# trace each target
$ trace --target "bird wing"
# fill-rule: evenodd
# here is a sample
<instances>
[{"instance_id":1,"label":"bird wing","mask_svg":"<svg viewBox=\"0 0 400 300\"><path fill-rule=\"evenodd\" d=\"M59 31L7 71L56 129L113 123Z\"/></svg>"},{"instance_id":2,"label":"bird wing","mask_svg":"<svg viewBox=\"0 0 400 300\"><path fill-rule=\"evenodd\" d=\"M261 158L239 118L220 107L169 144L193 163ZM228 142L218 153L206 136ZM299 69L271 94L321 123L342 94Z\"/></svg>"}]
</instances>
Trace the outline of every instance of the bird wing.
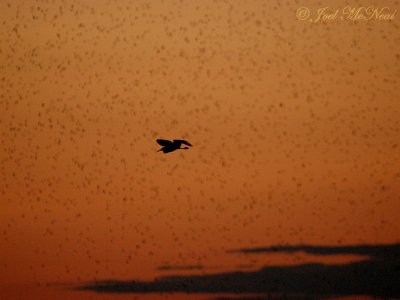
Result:
<instances>
[{"instance_id":1,"label":"bird wing","mask_svg":"<svg viewBox=\"0 0 400 300\"><path fill-rule=\"evenodd\" d=\"M188 146L192 146L190 143L185 140L173 140L173 142L177 143L181 143L187 145Z\"/></svg>"},{"instance_id":2,"label":"bird wing","mask_svg":"<svg viewBox=\"0 0 400 300\"><path fill-rule=\"evenodd\" d=\"M160 139L155 140L158 141L156 142L162 146L168 146L172 144L172 142L168 140Z\"/></svg>"}]
</instances>

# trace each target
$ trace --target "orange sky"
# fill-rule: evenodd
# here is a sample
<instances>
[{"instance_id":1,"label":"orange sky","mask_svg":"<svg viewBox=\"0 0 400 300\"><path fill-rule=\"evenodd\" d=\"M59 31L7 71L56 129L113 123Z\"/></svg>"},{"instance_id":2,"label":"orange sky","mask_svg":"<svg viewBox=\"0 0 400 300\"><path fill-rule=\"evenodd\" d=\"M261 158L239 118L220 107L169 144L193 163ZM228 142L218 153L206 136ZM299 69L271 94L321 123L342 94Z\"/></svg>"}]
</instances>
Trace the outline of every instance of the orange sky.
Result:
<instances>
[{"instance_id":1,"label":"orange sky","mask_svg":"<svg viewBox=\"0 0 400 300\"><path fill-rule=\"evenodd\" d=\"M310 23L296 20L296 8L307 5L313 12L322 5L315 1L285 3L278 1L97 1L1 1L0 6L1 21L0 130L0 280L3 288L15 285L55 282L81 282L103 278L144 279L165 274L156 269L162 265L204 265L207 271L232 270L243 264L253 267L287 262L287 257L262 256L258 257L235 256L223 252L233 248L305 243L318 245L399 242L400 178L400 88L399 15L392 21L345 21ZM192 150L160 154L156 138L185 138L193 144ZM399 1L380 1L379 5L399 9ZM328 1L331 8L343 8L347 1ZM355 1L352 6L366 5L367 1Z\"/></svg>"}]
</instances>

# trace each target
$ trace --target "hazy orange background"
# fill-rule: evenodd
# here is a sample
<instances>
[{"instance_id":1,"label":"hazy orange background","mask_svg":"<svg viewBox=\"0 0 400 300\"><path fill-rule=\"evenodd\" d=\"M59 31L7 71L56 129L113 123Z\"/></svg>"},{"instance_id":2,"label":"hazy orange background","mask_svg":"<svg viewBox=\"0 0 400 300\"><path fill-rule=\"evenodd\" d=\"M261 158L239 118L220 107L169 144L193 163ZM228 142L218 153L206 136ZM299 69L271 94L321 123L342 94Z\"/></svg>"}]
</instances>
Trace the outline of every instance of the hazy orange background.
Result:
<instances>
[{"instance_id":1,"label":"hazy orange background","mask_svg":"<svg viewBox=\"0 0 400 300\"><path fill-rule=\"evenodd\" d=\"M132 279L149 279L169 273L156 270L163 265L201 265L206 268L200 272L216 272L298 261L301 257L260 256L250 257L223 253L233 248L302 243L327 245L400 242L400 86L399 15L391 22L375 21L361 22L341 21L310 24L296 19L296 8L307 5L313 12L323 4L316 1L121 1L10 1L0 2L1 27L0 124L0 236L0 279L3 296L10 299L42 299L39 292L24 293L24 288L51 283L76 283L105 278ZM161 154L155 138L185 138L195 146L189 151ZM371 5L368 1L329 1L323 5L332 7ZM379 5L399 10L399 1L380 1Z\"/></svg>"}]
</instances>

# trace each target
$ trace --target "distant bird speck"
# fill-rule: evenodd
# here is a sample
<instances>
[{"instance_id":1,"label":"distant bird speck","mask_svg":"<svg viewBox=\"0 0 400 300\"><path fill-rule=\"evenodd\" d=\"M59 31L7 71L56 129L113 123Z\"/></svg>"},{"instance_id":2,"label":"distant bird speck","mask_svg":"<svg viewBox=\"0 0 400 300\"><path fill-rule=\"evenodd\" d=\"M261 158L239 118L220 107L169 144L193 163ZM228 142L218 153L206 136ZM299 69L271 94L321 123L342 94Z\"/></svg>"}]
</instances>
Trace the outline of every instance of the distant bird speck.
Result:
<instances>
[{"instance_id":1,"label":"distant bird speck","mask_svg":"<svg viewBox=\"0 0 400 300\"><path fill-rule=\"evenodd\" d=\"M163 153L167 153L180 149L189 149L189 147L181 147L182 144L189 146L193 146L190 143L184 140L175 140L171 141L162 139L156 139L157 143L164 147L160 148L157 152L162 151Z\"/></svg>"}]
</instances>

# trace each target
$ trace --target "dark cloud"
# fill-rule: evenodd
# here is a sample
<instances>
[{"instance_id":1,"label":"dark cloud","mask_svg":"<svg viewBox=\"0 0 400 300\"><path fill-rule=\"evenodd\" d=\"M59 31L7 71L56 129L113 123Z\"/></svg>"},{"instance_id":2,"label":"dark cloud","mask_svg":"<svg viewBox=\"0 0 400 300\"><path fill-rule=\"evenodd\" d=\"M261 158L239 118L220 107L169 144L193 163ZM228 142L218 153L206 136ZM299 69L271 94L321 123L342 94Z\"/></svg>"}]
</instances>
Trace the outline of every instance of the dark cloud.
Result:
<instances>
[{"instance_id":1,"label":"dark cloud","mask_svg":"<svg viewBox=\"0 0 400 300\"><path fill-rule=\"evenodd\" d=\"M181 271L190 270L202 270L204 267L200 265L196 265L182 266L164 265L159 267L158 266L157 270L162 271L167 271L174 270L178 271L183 270Z\"/></svg>"},{"instance_id":2,"label":"dark cloud","mask_svg":"<svg viewBox=\"0 0 400 300\"><path fill-rule=\"evenodd\" d=\"M303 295L264 295L262 296L258 296L230 297L219 297L211 299L212 300L309 300L316 299L313 297L306 297Z\"/></svg>"},{"instance_id":3,"label":"dark cloud","mask_svg":"<svg viewBox=\"0 0 400 300\"><path fill-rule=\"evenodd\" d=\"M308 253L339 255L347 253L369 255L369 259L361 261L338 265L310 264L303 264L292 266L279 266L265 267L257 271L247 272L240 271L206 275L174 276L167 276L158 278L153 281L122 281L118 280L106 281L99 281L86 284L78 289L107 293L141 293L164 292L208 293L251 294L258 294L263 295L267 294L310 297L325 298L335 295L347 296L352 295L364 295L382 297L400 297L400 244L393 245L351 246L337 246L333 247L317 246L281 246L253 249L254 252L289 252L304 251ZM248 254L251 249L243 249L236 252Z\"/></svg>"},{"instance_id":4,"label":"dark cloud","mask_svg":"<svg viewBox=\"0 0 400 300\"><path fill-rule=\"evenodd\" d=\"M261 248L246 248L226 251L229 253L241 253L246 254L267 253L282 252L286 253L303 252L310 254L317 255L342 255L349 254L360 255L364 255L372 257L383 257L398 256L400 252L400 244L396 244L392 245L362 245L340 246L313 246L307 245L285 246L259 247Z\"/></svg>"}]
</instances>

